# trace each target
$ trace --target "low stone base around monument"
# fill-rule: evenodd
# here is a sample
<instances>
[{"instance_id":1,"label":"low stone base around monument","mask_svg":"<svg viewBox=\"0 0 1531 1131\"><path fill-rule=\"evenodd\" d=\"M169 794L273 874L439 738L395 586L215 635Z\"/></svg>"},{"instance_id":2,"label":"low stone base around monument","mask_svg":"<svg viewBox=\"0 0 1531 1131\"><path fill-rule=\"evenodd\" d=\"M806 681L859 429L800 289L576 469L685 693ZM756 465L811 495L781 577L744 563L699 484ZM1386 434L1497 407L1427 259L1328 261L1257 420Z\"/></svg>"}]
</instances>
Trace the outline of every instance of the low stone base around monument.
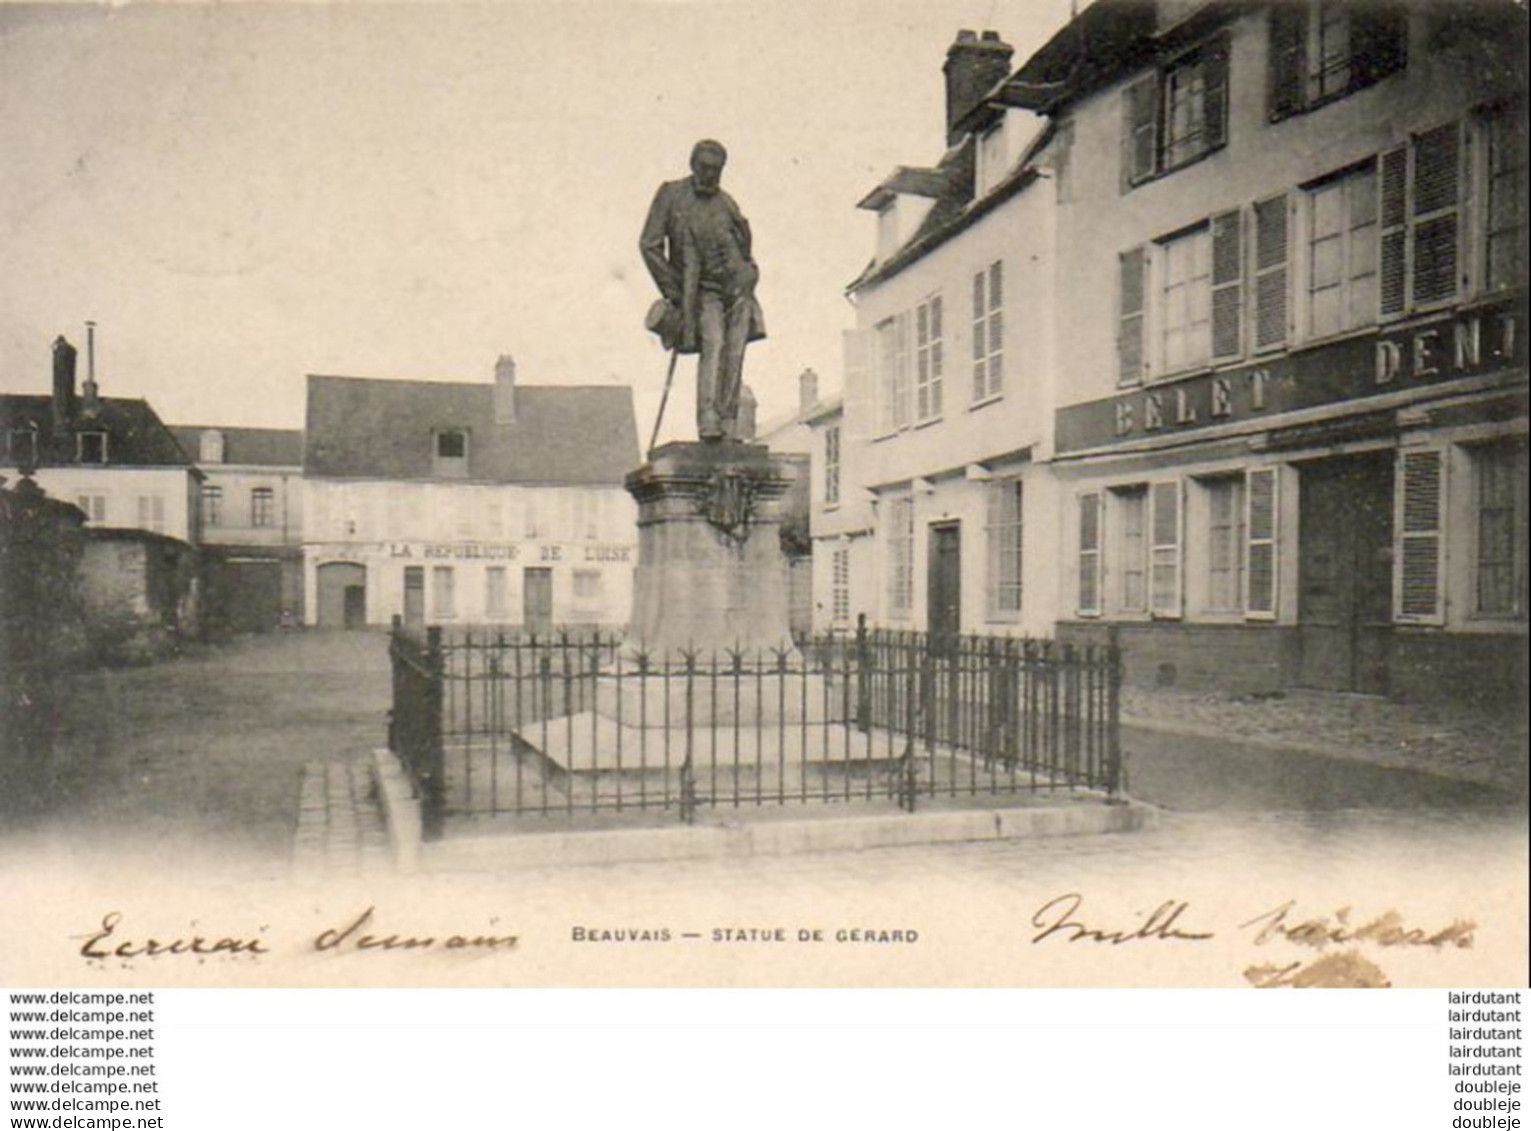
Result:
<instances>
[{"instance_id":1,"label":"low stone base around monument","mask_svg":"<svg viewBox=\"0 0 1531 1131\"><path fill-rule=\"evenodd\" d=\"M669 443L655 450L650 462L627 476L626 487L638 503L639 553L628 647L673 666L682 651L722 657L732 650L754 656L793 648L788 618L787 563L779 542L783 497L793 481L793 470L762 445L723 443Z\"/></svg>"},{"instance_id":2,"label":"low stone base around monument","mask_svg":"<svg viewBox=\"0 0 1531 1131\"><path fill-rule=\"evenodd\" d=\"M604 717L634 728L685 730L689 719L694 728L777 726L810 723L840 722L854 715L854 698L842 679L829 679L819 673L789 670L785 673L746 671L737 677L730 675L725 663L715 672L707 665L699 665L694 675L671 674L667 679L662 673L640 679L630 674L596 677L593 709Z\"/></svg>"}]
</instances>

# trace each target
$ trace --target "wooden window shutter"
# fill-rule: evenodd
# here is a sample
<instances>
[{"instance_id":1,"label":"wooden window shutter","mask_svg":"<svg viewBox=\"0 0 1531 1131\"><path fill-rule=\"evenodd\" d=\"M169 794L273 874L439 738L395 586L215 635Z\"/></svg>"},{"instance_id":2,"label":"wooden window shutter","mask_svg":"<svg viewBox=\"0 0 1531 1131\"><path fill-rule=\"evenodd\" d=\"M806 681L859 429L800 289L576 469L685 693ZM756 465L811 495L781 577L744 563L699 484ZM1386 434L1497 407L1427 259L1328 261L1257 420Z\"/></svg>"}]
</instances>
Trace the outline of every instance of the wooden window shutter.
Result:
<instances>
[{"instance_id":1,"label":"wooden window shutter","mask_svg":"<svg viewBox=\"0 0 1531 1131\"><path fill-rule=\"evenodd\" d=\"M1146 367L1145 349L1146 281L1147 256L1145 247L1139 246L1121 254L1119 261L1119 325L1118 329L1119 385L1135 385L1142 381Z\"/></svg>"},{"instance_id":2,"label":"wooden window shutter","mask_svg":"<svg viewBox=\"0 0 1531 1131\"><path fill-rule=\"evenodd\" d=\"M1274 468L1251 469L1246 475L1246 528L1247 548L1244 603L1246 615L1252 618L1269 619L1275 616L1277 588L1278 469Z\"/></svg>"},{"instance_id":3,"label":"wooden window shutter","mask_svg":"<svg viewBox=\"0 0 1531 1131\"><path fill-rule=\"evenodd\" d=\"M1401 315L1407 306L1407 149L1400 147L1381 154L1380 162L1379 191L1380 240L1379 245L1379 293L1380 313L1384 318Z\"/></svg>"},{"instance_id":4,"label":"wooden window shutter","mask_svg":"<svg viewBox=\"0 0 1531 1131\"><path fill-rule=\"evenodd\" d=\"M1307 3L1286 2L1272 5L1269 15L1269 119L1277 121L1299 112L1304 105L1305 63L1305 46L1309 12Z\"/></svg>"},{"instance_id":5,"label":"wooden window shutter","mask_svg":"<svg viewBox=\"0 0 1531 1131\"><path fill-rule=\"evenodd\" d=\"M1254 204L1255 269L1254 280L1254 346L1257 351L1285 344L1288 330L1288 305L1289 215L1287 194L1281 195Z\"/></svg>"},{"instance_id":6,"label":"wooden window shutter","mask_svg":"<svg viewBox=\"0 0 1531 1131\"><path fill-rule=\"evenodd\" d=\"M1181 544L1181 484L1177 481L1154 483L1150 490L1150 611L1153 616L1178 617L1181 613L1181 583L1180 574Z\"/></svg>"},{"instance_id":7,"label":"wooden window shutter","mask_svg":"<svg viewBox=\"0 0 1531 1131\"><path fill-rule=\"evenodd\" d=\"M1459 262L1459 208L1462 173L1461 129L1457 123L1449 123L1414 138L1411 190L1410 288L1412 305L1428 304L1450 300L1457 295Z\"/></svg>"},{"instance_id":8,"label":"wooden window shutter","mask_svg":"<svg viewBox=\"0 0 1531 1131\"><path fill-rule=\"evenodd\" d=\"M1211 223L1211 354L1214 359L1236 358L1241 354L1242 296L1243 269L1242 214L1239 209L1213 216Z\"/></svg>"},{"instance_id":9,"label":"wooden window shutter","mask_svg":"<svg viewBox=\"0 0 1531 1131\"><path fill-rule=\"evenodd\" d=\"M1227 138L1229 57L1229 38L1224 34L1209 44L1206 49L1204 68L1204 119L1205 145L1208 150L1220 148L1225 144Z\"/></svg>"},{"instance_id":10,"label":"wooden window shutter","mask_svg":"<svg viewBox=\"0 0 1531 1131\"><path fill-rule=\"evenodd\" d=\"M1401 452L1397 480L1397 501L1395 563L1395 621L1416 623L1440 623L1443 618L1442 556L1444 551L1442 511L1444 496L1445 461L1439 448Z\"/></svg>"},{"instance_id":11,"label":"wooden window shutter","mask_svg":"<svg viewBox=\"0 0 1531 1131\"><path fill-rule=\"evenodd\" d=\"M1122 164L1122 192L1150 177L1156 172L1158 146L1158 111L1160 78L1157 72L1152 72L1133 83L1124 91L1124 122Z\"/></svg>"},{"instance_id":12,"label":"wooden window shutter","mask_svg":"<svg viewBox=\"0 0 1531 1131\"><path fill-rule=\"evenodd\" d=\"M1407 49L1407 13L1403 5L1385 0L1371 0L1354 5L1350 14L1351 90L1357 90L1375 83L1401 69L1405 64Z\"/></svg>"},{"instance_id":13,"label":"wooden window shutter","mask_svg":"<svg viewBox=\"0 0 1531 1131\"><path fill-rule=\"evenodd\" d=\"M1103 529L1101 496L1097 491L1079 496L1078 613L1089 615L1099 614L1101 610Z\"/></svg>"}]
</instances>

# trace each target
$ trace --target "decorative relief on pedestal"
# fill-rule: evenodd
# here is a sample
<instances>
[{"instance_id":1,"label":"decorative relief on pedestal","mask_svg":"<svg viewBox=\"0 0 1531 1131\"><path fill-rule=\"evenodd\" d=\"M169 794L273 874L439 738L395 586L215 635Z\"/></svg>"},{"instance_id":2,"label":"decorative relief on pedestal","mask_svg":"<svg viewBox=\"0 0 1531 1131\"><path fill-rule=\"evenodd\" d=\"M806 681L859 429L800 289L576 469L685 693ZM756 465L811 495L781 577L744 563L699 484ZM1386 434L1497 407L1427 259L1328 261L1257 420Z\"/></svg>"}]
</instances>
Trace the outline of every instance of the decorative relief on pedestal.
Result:
<instances>
[{"instance_id":1,"label":"decorative relief on pedestal","mask_svg":"<svg viewBox=\"0 0 1531 1131\"><path fill-rule=\"evenodd\" d=\"M718 469L712 476L698 508L708 523L733 545L741 546L748 540L750 527L754 514L758 481L749 475L726 469Z\"/></svg>"}]
</instances>

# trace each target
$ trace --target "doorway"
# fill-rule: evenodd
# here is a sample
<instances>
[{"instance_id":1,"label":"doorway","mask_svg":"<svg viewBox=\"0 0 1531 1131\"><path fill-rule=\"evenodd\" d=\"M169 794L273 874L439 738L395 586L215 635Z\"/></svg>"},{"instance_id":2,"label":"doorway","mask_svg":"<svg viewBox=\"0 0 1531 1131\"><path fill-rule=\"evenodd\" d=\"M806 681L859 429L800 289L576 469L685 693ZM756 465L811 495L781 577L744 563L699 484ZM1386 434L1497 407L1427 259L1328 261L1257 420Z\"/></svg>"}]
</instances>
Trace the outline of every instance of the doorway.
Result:
<instances>
[{"instance_id":1,"label":"doorway","mask_svg":"<svg viewBox=\"0 0 1531 1131\"><path fill-rule=\"evenodd\" d=\"M1386 451L1330 458L1300 466L1299 571L1299 685L1322 690L1386 694L1392 611L1393 455Z\"/></svg>"},{"instance_id":2,"label":"doorway","mask_svg":"<svg viewBox=\"0 0 1531 1131\"><path fill-rule=\"evenodd\" d=\"M317 569L318 621L320 627L337 628L361 628L366 624L366 570L361 564L347 562L321 564Z\"/></svg>"},{"instance_id":3,"label":"doorway","mask_svg":"<svg viewBox=\"0 0 1531 1131\"><path fill-rule=\"evenodd\" d=\"M523 574L523 628L527 632L541 635L551 633L553 625L553 596L552 569L544 567L527 567Z\"/></svg>"},{"instance_id":4,"label":"doorway","mask_svg":"<svg viewBox=\"0 0 1531 1131\"><path fill-rule=\"evenodd\" d=\"M425 620L424 575L424 566L405 566L404 570L403 609L403 622L406 627L418 627L423 625Z\"/></svg>"},{"instance_id":5,"label":"doorway","mask_svg":"<svg viewBox=\"0 0 1531 1131\"><path fill-rule=\"evenodd\" d=\"M929 528L927 564L927 624L932 640L951 641L959 635L961 626L961 584L960 523L935 524Z\"/></svg>"}]
</instances>

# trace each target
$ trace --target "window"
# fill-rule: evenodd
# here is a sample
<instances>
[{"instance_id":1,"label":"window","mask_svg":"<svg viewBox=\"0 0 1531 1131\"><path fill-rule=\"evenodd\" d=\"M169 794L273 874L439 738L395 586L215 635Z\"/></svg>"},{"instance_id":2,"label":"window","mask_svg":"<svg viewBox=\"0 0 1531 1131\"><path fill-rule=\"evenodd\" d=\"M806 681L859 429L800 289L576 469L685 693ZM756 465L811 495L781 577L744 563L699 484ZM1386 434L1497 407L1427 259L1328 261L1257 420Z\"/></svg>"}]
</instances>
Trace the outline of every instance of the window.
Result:
<instances>
[{"instance_id":1,"label":"window","mask_svg":"<svg viewBox=\"0 0 1531 1131\"><path fill-rule=\"evenodd\" d=\"M1240 612L1243 606L1246 540L1244 479L1242 475L1219 477L1201 481L1206 509L1207 530L1204 609L1210 612Z\"/></svg>"},{"instance_id":2,"label":"window","mask_svg":"<svg viewBox=\"0 0 1531 1131\"><path fill-rule=\"evenodd\" d=\"M973 319L972 342L973 378L972 399L975 404L999 396L1003 388L1004 367L1003 350L1004 329L1003 306L1003 261L996 261L985 270L973 275Z\"/></svg>"},{"instance_id":3,"label":"window","mask_svg":"<svg viewBox=\"0 0 1531 1131\"><path fill-rule=\"evenodd\" d=\"M1307 326L1310 337L1318 338L1375 323L1378 313L1378 229L1376 162L1368 161L1366 165L1309 190L1310 217Z\"/></svg>"},{"instance_id":4,"label":"window","mask_svg":"<svg viewBox=\"0 0 1531 1131\"><path fill-rule=\"evenodd\" d=\"M486 585L485 605L486 615L489 619L504 619L507 614L507 571L505 567L493 566L487 568L485 573Z\"/></svg>"},{"instance_id":5,"label":"window","mask_svg":"<svg viewBox=\"0 0 1531 1131\"><path fill-rule=\"evenodd\" d=\"M1114 547L1115 559L1113 573L1117 583L1114 598L1115 611L1142 614L1147 612L1147 510L1148 494L1146 485L1115 488L1109 494L1115 525Z\"/></svg>"},{"instance_id":6,"label":"window","mask_svg":"<svg viewBox=\"0 0 1531 1131\"><path fill-rule=\"evenodd\" d=\"M1008 479L990 484L987 490L986 529L988 568L988 610L991 617L1002 618L1013 617L1022 609L1023 485L1020 479Z\"/></svg>"},{"instance_id":7,"label":"window","mask_svg":"<svg viewBox=\"0 0 1531 1131\"><path fill-rule=\"evenodd\" d=\"M1512 441L1472 450L1472 465L1475 479L1476 557L1474 611L1481 616L1526 617L1527 608L1527 453L1524 441Z\"/></svg>"},{"instance_id":8,"label":"window","mask_svg":"<svg viewBox=\"0 0 1531 1131\"><path fill-rule=\"evenodd\" d=\"M432 614L439 619L447 619L455 617L454 568L449 566L437 566L432 568Z\"/></svg>"},{"instance_id":9,"label":"window","mask_svg":"<svg viewBox=\"0 0 1531 1131\"><path fill-rule=\"evenodd\" d=\"M943 354L942 298L936 295L917 305L915 313L916 339L916 418L922 422L939 418L942 412L944 359Z\"/></svg>"},{"instance_id":10,"label":"window","mask_svg":"<svg viewBox=\"0 0 1531 1131\"><path fill-rule=\"evenodd\" d=\"M1271 5L1270 32L1269 116L1274 121L1312 109L1329 101L1359 91L1402 69L1406 62L1407 19L1402 3L1374 2L1359 5L1352 0L1312 0Z\"/></svg>"},{"instance_id":11,"label":"window","mask_svg":"<svg viewBox=\"0 0 1531 1131\"><path fill-rule=\"evenodd\" d=\"M1081 615L1098 615L1101 611L1101 551L1102 547L1101 498L1100 493L1086 493L1079 498L1078 610Z\"/></svg>"},{"instance_id":12,"label":"window","mask_svg":"<svg viewBox=\"0 0 1531 1131\"><path fill-rule=\"evenodd\" d=\"M1487 157L1483 265L1484 289L1490 291L1518 287L1524 284L1527 271L1526 248L1527 188L1527 145L1525 107L1521 105L1500 110L1486 124Z\"/></svg>"},{"instance_id":13,"label":"window","mask_svg":"<svg viewBox=\"0 0 1531 1131\"><path fill-rule=\"evenodd\" d=\"M1181 606L1180 564L1181 552L1180 482L1172 481L1150 484L1131 484L1111 488L1106 494L1111 533L1110 563L1105 575L1110 584L1108 611L1115 614L1179 617ZM1097 575L1100 568L1102 538L1097 534L1095 555ZM1096 528L1104 528L1100 513L1095 516Z\"/></svg>"},{"instance_id":14,"label":"window","mask_svg":"<svg viewBox=\"0 0 1531 1131\"><path fill-rule=\"evenodd\" d=\"M37 441L36 432L29 428L10 429L7 437L9 462L19 468L34 469L37 464Z\"/></svg>"},{"instance_id":15,"label":"window","mask_svg":"<svg viewBox=\"0 0 1531 1131\"><path fill-rule=\"evenodd\" d=\"M199 439L199 462L205 463L216 464L224 462L225 454L224 434L220 430L214 429L206 429L201 432Z\"/></svg>"},{"instance_id":16,"label":"window","mask_svg":"<svg viewBox=\"0 0 1531 1131\"><path fill-rule=\"evenodd\" d=\"M1242 356L1244 307L1243 214L1234 209L1149 245L1132 249L1119 255L1118 312L1118 383L1123 386L1137 385L1150 376L1171 374Z\"/></svg>"},{"instance_id":17,"label":"window","mask_svg":"<svg viewBox=\"0 0 1531 1131\"><path fill-rule=\"evenodd\" d=\"M848 547L841 547L834 550L832 557L831 596L831 618L836 625L843 625L849 621L850 609L850 552Z\"/></svg>"},{"instance_id":18,"label":"window","mask_svg":"<svg viewBox=\"0 0 1531 1131\"><path fill-rule=\"evenodd\" d=\"M908 314L884 320L876 325L875 334L881 400L880 409L880 424L883 431L888 432L907 427L910 422L909 381Z\"/></svg>"},{"instance_id":19,"label":"window","mask_svg":"<svg viewBox=\"0 0 1531 1131\"><path fill-rule=\"evenodd\" d=\"M586 606L599 604L602 598L603 588L603 573L598 570L577 569L572 572L572 595L576 604Z\"/></svg>"},{"instance_id":20,"label":"window","mask_svg":"<svg viewBox=\"0 0 1531 1131\"><path fill-rule=\"evenodd\" d=\"M252 527L269 527L274 525L274 490L269 487L256 487L251 490L250 503L250 523ZM355 519L348 521L348 533L355 533L357 524Z\"/></svg>"},{"instance_id":21,"label":"window","mask_svg":"<svg viewBox=\"0 0 1531 1131\"><path fill-rule=\"evenodd\" d=\"M201 489L202 511L203 521L207 527L216 527L222 525L223 519L222 509L223 499L223 490L221 486L204 484Z\"/></svg>"},{"instance_id":22,"label":"window","mask_svg":"<svg viewBox=\"0 0 1531 1131\"><path fill-rule=\"evenodd\" d=\"M1173 372L1207 362L1210 351L1210 237L1206 227L1164 242L1161 246L1161 261L1163 265L1163 282L1161 290L1161 348L1162 372Z\"/></svg>"},{"instance_id":23,"label":"window","mask_svg":"<svg viewBox=\"0 0 1531 1131\"><path fill-rule=\"evenodd\" d=\"M437 430L433 435L434 474L451 477L466 477L468 470L468 432L461 429L448 428Z\"/></svg>"},{"instance_id":24,"label":"window","mask_svg":"<svg viewBox=\"0 0 1531 1131\"><path fill-rule=\"evenodd\" d=\"M107 460L107 433L100 431L77 432L77 460L83 464L105 464Z\"/></svg>"},{"instance_id":25,"label":"window","mask_svg":"<svg viewBox=\"0 0 1531 1131\"><path fill-rule=\"evenodd\" d=\"M841 429L839 425L827 426L824 433L824 503L829 506L837 505L840 500L841 454Z\"/></svg>"},{"instance_id":26,"label":"window","mask_svg":"<svg viewBox=\"0 0 1531 1131\"><path fill-rule=\"evenodd\" d=\"M895 497L889 501L887 533L888 565L887 575L889 611L893 616L906 617L912 612L913 598L914 536L914 510L912 496Z\"/></svg>"},{"instance_id":27,"label":"window","mask_svg":"<svg viewBox=\"0 0 1531 1131\"><path fill-rule=\"evenodd\" d=\"M76 504L85 514L87 521L94 523L103 523L106 519L106 497L102 495L82 495L77 497Z\"/></svg>"},{"instance_id":28,"label":"window","mask_svg":"<svg viewBox=\"0 0 1531 1131\"><path fill-rule=\"evenodd\" d=\"M138 526L143 529L163 534L165 526L165 501L163 496L139 496L137 500Z\"/></svg>"},{"instance_id":29,"label":"window","mask_svg":"<svg viewBox=\"0 0 1531 1131\"><path fill-rule=\"evenodd\" d=\"M1228 38L1224 35L1181 57L1161 71L1157 70L1132 83L1125 92L1122 170L1123 190L1192 162L1224 145L1227 136Z\"/></svg>"}]
</instances>

